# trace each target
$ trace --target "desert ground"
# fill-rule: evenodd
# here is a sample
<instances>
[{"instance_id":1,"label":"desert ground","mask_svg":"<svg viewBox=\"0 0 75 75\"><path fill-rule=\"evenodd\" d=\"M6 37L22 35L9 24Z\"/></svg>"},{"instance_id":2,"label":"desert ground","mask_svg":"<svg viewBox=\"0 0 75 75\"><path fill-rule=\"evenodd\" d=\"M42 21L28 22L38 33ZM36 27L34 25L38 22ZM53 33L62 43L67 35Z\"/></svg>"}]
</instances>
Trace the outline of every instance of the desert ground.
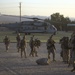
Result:
<instances>
[{"instance_id":1,"label":"desert ground","mask_svg":"<svg viewBox=\"0 0 75 75\"><path fill-rule=\"evenodd\" d=\"M62 62L62 58L60 56L60 50L61 52L60 44L58 43L55 44L56 48L56 52L55 50L56 56L55 54L56 58L56 60L54 63L52 60L52 53L51 56L51 63L48 65L37 65L36 60L40 58L47 58L47 54L46 43L42 43L40 47L37 51L38 51L38 57L31 57L29 56L30 50L30 48L28 44L27 45L26 51L27 55L27 58L21 58L20 53L20 51L18 54L16 47L16 43L10 43L9 51L7 53L5 49L4 43L0 43L0 75L75 75L75 72L71 72L72 66L72 64L69 68L68 66L69 65Z\"/></svg>"}]
</instances>

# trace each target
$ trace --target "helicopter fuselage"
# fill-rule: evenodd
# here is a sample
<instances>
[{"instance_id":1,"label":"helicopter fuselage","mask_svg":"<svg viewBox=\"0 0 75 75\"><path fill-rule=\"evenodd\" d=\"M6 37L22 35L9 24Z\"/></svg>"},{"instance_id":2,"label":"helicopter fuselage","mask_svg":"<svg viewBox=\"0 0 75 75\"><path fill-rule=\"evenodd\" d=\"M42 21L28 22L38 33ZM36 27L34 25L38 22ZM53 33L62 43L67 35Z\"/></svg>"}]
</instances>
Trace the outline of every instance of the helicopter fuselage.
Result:
<instances>
[{"instance_id":1,"label":"helicopter fuselage","mask_svg":"<svg viewBox=\"0 0 75 75\"><path fill-rule=\"evenodd\" d=\"M53 33L57 31L56 27L55 26L50 24L50 23L38 21L25 21L21 23L19 30L19 32L26 33Z\"/></svg>"}]
</instances>

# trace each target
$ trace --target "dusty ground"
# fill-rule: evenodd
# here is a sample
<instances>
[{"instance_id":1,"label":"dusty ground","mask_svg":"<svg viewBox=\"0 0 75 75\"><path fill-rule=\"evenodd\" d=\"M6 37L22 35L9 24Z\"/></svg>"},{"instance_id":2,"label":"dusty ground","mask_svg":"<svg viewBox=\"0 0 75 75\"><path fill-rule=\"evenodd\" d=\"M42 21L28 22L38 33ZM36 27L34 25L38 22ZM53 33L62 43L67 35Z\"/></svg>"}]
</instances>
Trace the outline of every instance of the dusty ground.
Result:
<instances>
[{"instance_id":1,"label":"dusty ground","mask_svg":"<svg viewBox=\"0 0 75 75\"><path fill-rule=\"evenodd\" d=\"M27 54L27 58L23 58L25 57L21 58L20 55L20 53L18 53L16 47L16 43L12 43L10 44L10 48L8 52L5 51L5 48L3 43L0 43L0 75L75 75L75 72L70 72L70 71L72 68L72 66L68 67L67 68L68 64L65 64L63 63L59 53L60 53L60 51L61 49L59 44L57 42L55 46L56 46L56 62L51 61L50 65L43 65L45 66L41 65L37 65L36 63L36 60L40 58L47 58L47 56L46 43L42 43L42 44L38 51L38 57L29 57L29 55L30 49L28 45L27 47L27 51L26 49ZM52 54L51 57L52 59Z\"/></svg>"}]
</instances>

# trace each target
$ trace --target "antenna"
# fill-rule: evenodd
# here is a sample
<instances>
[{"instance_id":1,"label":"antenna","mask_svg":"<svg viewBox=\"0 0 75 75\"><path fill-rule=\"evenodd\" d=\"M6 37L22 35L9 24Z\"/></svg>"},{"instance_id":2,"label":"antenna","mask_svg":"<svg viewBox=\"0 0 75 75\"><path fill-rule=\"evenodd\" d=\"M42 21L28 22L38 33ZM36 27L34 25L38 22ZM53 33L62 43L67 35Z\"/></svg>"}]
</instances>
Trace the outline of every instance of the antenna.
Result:
<instances>
[{"instance_id":1,"label":"antenna","mask_svg":"<svg viewBox=\"0 0 75 75\"><path fill-rule=\"evenodd\" d=\"M21 22L21 2L19 3L20 7L19 5L20 11L20 24Z\"/></svg>"}]
</instances>

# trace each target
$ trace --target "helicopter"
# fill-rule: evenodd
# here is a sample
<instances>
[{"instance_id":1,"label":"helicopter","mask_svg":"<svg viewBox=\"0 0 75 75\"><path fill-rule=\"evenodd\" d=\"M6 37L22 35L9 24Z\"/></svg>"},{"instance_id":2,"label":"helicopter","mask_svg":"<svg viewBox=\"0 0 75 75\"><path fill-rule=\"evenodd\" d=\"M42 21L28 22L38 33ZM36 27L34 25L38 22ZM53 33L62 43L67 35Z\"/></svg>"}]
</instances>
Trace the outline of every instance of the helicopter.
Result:
<instances>
[{"instance_id":1,"label":"helicopter","mask_svg":"<svg viewBox=\"0 0 75 75\"><path fill-rule=\"evenodd\" d=\"M52 25L44 20L45 19L40 19L36 17L31 18L27 17L22 17L20 18L30 19L30 21L28 20L29 21L24 21L14 24L10 24L3 26L5 27L9 27L7 28L12 29L16 31L16 32L29 34L34 33L56 33L57 32L57 28L53 25ZM9 15L3 15L6 16L16 17L17 16ZM19 16L18 15L18 17L19 17Z\"/></svg>"}]
</instances>

